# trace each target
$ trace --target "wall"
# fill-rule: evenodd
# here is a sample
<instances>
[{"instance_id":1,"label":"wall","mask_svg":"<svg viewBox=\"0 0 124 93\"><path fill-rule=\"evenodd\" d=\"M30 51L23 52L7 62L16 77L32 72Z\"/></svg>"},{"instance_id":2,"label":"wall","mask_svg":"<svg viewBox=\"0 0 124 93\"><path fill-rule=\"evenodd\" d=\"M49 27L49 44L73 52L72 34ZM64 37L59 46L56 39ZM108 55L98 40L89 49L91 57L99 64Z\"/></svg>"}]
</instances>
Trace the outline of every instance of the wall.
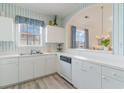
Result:
<instances>
[{"instance_id":1,"label":"wall","mask_svg":"<svg viewBox=\"0 0 124 93\"><path fill-rule=\"evenodd\" d=\"M65 27L69 20L76 14L81 10L93 5L95 4L92 3L82 3L82 7L78 7L80 8L69 15L64 17L64 19L62 21L62 25Z\"/></svg>"},{"instance_id":2,"label":"wall","mask_svg":"<svg viewBox=\"0 0 124 93\"><path fill-rule=\"evenodd\" d=\"M113 51L112 51L114 55L116 55L123 56L124 54L124 4L122 3L123 4L119 3L120 4L115 3L117 4L113 4L113 22L112 26L113 24L112 35L112 41ZM65 20L66 23L69 21L67 20L71 20L69 19L74 15L69 16L71 17L66 17ZM67 30L67 28L68 30L67 25L64 27L66 28L67 32L66 30L66 39L68 37L68 33L69 31ZM66 49L67 47L67 41L66 43Z\"/></svg>"},{"instance_id":3,"label":"wall","mask_svg":"<svg viewBox=\"0 0 124 93\"><path fill-rule=\"evenodd\" d=\"M16 15L24 16L27 17L40 20L43 20L47 26L49 20L53 20L53 16L48 16L42 15L33 11L29 9L18 7L13 4L9 4L5 3L7 4L1 3L0 4L0 14L3 13L5 17L13 18L14 21ZM47 45L44 45L42 49L40 50L47 48L55 49L56 48L56 44L51 44ZM24 48L20 48L19 47L19 51L22 51L20 49L22 49L23 52L23 50L26 51L26 50L29 51L27 50L31 48L27 47L22 47ZM15 42L19 42L17 40L17 35L16 37L17 33L16 26L15 27ZM60 16L58 21L60 26L61 24L61 19ZM15 45L14 48L16 48ZM38 48L40 47L35 47ZM16 52L18 51L17 49Z\"/></svg>"},{"instance_id":4,"label":"wall","mask_svg":"<svg viewBox=\"0 0 124 93\"><path fill-rule=\"evenodd\" d=\"M33 11L29 9L18 7L13 4L5 4L1 3L0 6L0 11L4 12L6 17L10 17L14 19L16 15L19 15L31 18L42 20L44 20L46 24L49 22L47 21L51 19L51 17L42 15Z\"/></svg>"},{"instance_id":5,"label":"wall","mask_svg":"<svg viewBox=\"0 0 124 93\"><path fill-rule=\"evenodd\" d=\"M99 36L101 36L102 32L102 26L103 28L103 33L109 32L107 33L112 33L112 20L110 19L112 16L112 4L103 4L104 8L103 9L103 24L101 24L102 22L102 14L101 5L97 4L99 5L96 5L89 7L85 9L82 9L82 11L76 15L72 17L70 21L68 21L68 25L67 29L68 37L70 37L69 28L68 30L69 26L73 25L77 27L77 30L82 31L84 29L88 29L89 33L89 48L94 49L92 48L96 46L97 44L98 46L98 40L96 39L96 35ZM71 39L70 41L71 38L67 38L68 43L66 44L68 44L67 46L69 49L71 44L70 43ZM88 17L86 20L85 16L89 16Z\"/></svg>"},{"instance_id":6,"label":"wall","mask_svg":"<svg viewBox=\"0 0 124 93\"><path fill-rule=\"evenodd\" d=\"M77 11L75 11L71 14L65 17L63 21L62 22L62 23L65 28L66 33L65 34L66 38L65 45L65 49L69 48L71 44L71 42L67 40L72 36L70 36L71 32L70 29L72 28L68 27L71 25L69 21L74 17L72 16L74 16L80 13L81 10L82 12L82 10L87 8L93 5L95 5L90 3L88 4L82 4L82 8L81 6Z\"/></svg>"}]
</instances>

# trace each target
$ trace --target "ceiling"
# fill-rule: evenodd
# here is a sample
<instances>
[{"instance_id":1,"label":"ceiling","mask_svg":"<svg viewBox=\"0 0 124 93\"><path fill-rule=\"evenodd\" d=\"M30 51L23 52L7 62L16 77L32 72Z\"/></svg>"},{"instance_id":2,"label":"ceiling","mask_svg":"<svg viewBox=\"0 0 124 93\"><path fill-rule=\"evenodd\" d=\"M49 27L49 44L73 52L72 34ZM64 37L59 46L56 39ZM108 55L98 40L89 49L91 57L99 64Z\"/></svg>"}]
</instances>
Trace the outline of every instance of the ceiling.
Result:
<instances>
[{"instance_id":1,"label":"ceiling","mask_svg":"<svg viewBox=\"0 0 124 93\"><path fill-rule=\"evenodd\" d=\"M82 7L82 4L80 3L17 3L14 5L19 6L24 8L28 8L34 11L42 14L45 15L51 16L52 15L56 15L64 17L69 15Z\"/></svg>"}]
</instances>

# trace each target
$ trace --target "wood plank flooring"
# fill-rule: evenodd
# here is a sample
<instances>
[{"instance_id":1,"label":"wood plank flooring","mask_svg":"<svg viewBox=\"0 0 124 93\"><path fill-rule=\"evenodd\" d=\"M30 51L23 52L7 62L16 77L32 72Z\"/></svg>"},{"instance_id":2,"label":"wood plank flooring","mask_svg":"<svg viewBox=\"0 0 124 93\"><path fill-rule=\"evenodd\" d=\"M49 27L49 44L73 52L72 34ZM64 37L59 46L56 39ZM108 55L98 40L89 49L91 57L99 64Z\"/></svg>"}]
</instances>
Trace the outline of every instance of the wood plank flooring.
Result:
<instances>
[{"instance_id":1,"label":"wood plank flooring","mask_svg":"<svg viewBox=\"0 0 124 93\"><path fill-rule=\"evenodd\" d=\"M57 74L54 74L43 78L41 78L34 80L23 83L16 85L8 87L7 89L75 89L72 85L65 80Z\"/></svg>"}]
</instances>

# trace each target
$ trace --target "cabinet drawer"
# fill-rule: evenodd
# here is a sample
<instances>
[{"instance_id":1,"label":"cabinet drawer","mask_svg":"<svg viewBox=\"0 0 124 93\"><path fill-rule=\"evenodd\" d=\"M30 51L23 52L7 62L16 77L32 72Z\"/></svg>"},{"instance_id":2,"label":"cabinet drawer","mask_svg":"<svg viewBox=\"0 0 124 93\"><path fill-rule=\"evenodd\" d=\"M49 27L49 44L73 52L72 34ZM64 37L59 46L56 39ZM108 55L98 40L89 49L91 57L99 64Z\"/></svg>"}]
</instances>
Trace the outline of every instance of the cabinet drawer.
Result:
<instances>
[{"instance_id":1,"label":"cabinet drawer","mask_svg":"<svg viewBox=\"0 0 124 93\"><path fill-rule=\"evenodd\" d=\"M96 64L94 64L90 62L82 60L74 59L73 58L72 63L78 66L80 70L88 72L87 71L93 72L92 71L97 73L101 73L101 66L100 66Z\"/></svg>"},{"instance_id":2,"label":"cabinet drawer","mask_svg":"<svg viewBox=\"0 0 124 93\"><path fill-rule=\"evenodd\" d=\"M102 70L102 74L110 77L116 79L120 81L123 81L124 83L124 71L111 68L107 67L104 67L103 65Z\"/></svg>"},{"instance_id":3,"label":"cabinet drawer","mask_svg":"<svg viewBox=\"0 0 124 93\"><path fill-rule=\"evenodd\" d=\"M87 68L87 70L91 72L95 72L99 74L101 74L101 66L99 65L87 62L87 66L86 64Z\"/></svg>"},{"instance_id":4,"label":"cabinet drawer","mask_svg":"<svg viewBox=\"0 0 124 93\"><path fill-rule=\"evenodd\" d=\"M124 88L124 83L115 79L112 78L108 76L103 75L105 76L102 76L102 88L105 89L120 89Z\"/></svg>"},{"instance_id":5,"label":"cabinet drawer","mask_svg":"<svg viewBox=\"0 0 124 93\"><path fill-rule=\"evenodd\" d=\"M9 58L7 59L2 59L0 60L0 64L9 64L18 63L18 58Z\"/></svg>"}]
</instances>

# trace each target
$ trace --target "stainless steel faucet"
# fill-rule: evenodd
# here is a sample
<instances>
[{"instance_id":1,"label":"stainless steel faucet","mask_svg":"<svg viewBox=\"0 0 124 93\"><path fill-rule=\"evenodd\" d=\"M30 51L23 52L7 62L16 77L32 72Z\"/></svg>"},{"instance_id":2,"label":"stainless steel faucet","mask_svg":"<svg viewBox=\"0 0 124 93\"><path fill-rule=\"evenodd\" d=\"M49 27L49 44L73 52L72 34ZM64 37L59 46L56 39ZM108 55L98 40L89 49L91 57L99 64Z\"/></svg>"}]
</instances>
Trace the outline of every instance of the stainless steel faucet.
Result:
<instances>
[{"instance_id":1,"label":"stainless steel faucet","mask_svg":"<svg viewBox=\"0 0 124 93\"><path fill-rule=\"evenodd\" d=\"M31 49L31 55L34 54L41 54L43 53L39 50L33 49Z\"/></svg>"},{"instance_id":2,"label":"stainless steel faucet","mask_svg":"<svg viewBox=\"0 0 124 93\"><path fill-rule=\"evenodd\" d=\"M33 54L36 54L37 53L35 49L31 49L31 53L30 51L31 55Z\"/></svg>"}]
</instances>

